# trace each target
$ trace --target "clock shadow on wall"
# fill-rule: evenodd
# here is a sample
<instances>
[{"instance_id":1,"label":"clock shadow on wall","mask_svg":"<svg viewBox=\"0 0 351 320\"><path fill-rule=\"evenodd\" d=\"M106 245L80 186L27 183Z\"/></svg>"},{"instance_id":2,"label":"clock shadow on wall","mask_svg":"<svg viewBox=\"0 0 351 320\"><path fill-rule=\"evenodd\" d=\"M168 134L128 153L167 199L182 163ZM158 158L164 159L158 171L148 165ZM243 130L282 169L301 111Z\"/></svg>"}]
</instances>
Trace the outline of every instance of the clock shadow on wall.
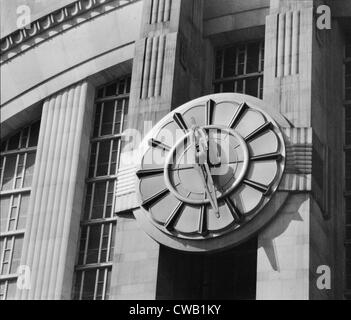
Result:
<instances>
[{"instance_id":1,"label":"clock shadow on wall","mask_svg":"<svg viewBox=\"0 0 351 320\"><path fill-rule=\"evenodd\" d=\"M246 242L234 248L223 252L211 254L194 254L177 251L161 245L160 250L158 269L158 277L156 293L156 299L163 300L197 299L246 300L254 300L256 296L257 251L257 237L254 237Z\"/></svg>"}]
</instances>

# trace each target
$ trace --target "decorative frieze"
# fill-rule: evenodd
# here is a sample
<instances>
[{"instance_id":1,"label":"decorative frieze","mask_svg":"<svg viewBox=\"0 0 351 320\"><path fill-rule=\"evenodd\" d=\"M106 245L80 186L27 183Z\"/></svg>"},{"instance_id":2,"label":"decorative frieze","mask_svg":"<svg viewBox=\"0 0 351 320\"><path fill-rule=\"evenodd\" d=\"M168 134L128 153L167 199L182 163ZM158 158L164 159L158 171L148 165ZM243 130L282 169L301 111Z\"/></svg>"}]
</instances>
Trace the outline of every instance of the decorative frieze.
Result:
<instances>
[{"instance_id":1,"label":"decorative frieze","mask_svg":"<svg viewBox=\"0 0 351 320\"><path fill-rule=\"evenodd\" d=\"M72 3L41 18L31 23L29 28L19 29L1 39L0 50L1 54L0 65L21 53L56 35L69 29L92 18L133 2L140 1L138 0L80 0ZM54 28L55 32L52 32Z\"/></svg>"},{"instance_id":2,"label":"decorative frieze","mask_svg":"<svg viewBox=\"0 0 351 320\"><path fill-rule=\"evenodd\" d=\"M285 172L278 190L287 191L307 191L311 190L312 159L312 128L284 128L283 131L285 136L286 146L286 163Z\"/></svg>"}]
</instances>

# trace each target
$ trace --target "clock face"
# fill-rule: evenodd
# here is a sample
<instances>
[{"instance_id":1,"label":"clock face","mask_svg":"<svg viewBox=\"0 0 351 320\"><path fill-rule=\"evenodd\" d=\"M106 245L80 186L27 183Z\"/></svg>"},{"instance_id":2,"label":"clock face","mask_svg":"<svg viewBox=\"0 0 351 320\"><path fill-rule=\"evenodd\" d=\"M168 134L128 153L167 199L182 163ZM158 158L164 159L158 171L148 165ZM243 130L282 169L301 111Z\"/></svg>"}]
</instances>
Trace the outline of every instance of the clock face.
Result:
<instances>
[{"instance_id":1,"label":"clock face","mask_svg":"<svg viewBox=\"0 0 351 320\"><path fill-rule=\"evenodd\" d=\"M263 208L268 202L277 188L284 170L285 156L284 140L278 126L268 113L254 103L258 99L236 94L219 94L205 97L183 105L166 116L155 126L142 142L140 166L137 171L139 197L142 211L137 215L149 233L163 235L157 240L168 245L163 239L176 239L186 246L187 242L192 243L211 242L233 234L241 234L231 242L239 242L259 229L253 223L262 212ZM211 249L219 245L219 241L208 248Z\"/></svg>"}]
</instances>

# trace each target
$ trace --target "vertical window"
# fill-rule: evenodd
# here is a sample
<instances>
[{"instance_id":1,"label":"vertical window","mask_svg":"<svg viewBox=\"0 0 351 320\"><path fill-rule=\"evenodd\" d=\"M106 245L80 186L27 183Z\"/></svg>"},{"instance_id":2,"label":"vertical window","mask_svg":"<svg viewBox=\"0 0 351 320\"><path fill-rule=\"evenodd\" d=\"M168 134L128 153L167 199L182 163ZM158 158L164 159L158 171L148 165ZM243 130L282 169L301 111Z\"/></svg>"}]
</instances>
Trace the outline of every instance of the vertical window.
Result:
<instances>
[{"instance_id":1,"label":"vertical window","mask_svg":"<svg viewBox=\"0 0 351 320\"><path fill-rule=\"evenodd\" d=\"M130 85L130 77L117 80L97 90L95 105L96 109L95 113L93 133L91 144L90 160L85 203L81 223L79 249L75 271L74 290L74 299L83 300L98 300L109 299L109 290L113 256L116 221L113 211L113 198L119 157L121 132L124 130L128 108Z\"/></svg>"},{"instance_id":2,"label":"vertical window","mask_svg":"<svg viewBox=\"0 0 351 320\"><path fill-rule=\"evenodd\" d=\"M216 50L215 59L215 68L214 91L215 93L224 92L232 92L243 93L257 97L262 98L263 94L263 80L264 58L264 41L257 41L227 47Z\"/></svg>"},{"instance_id":3,"label":"vertical window","mask_svg":"<svg viewBox=\"0 0 351 320\"><path fill-rule=\"evenodd\" d=\"M344 89L345 111L345 158L345 196L345 252L345 280L346 298L351 299L351 39L349 39L346 44L345 51L345 72Z\"/></svg>"},{"instance_id":4,"label":"vertical window","mask_svg":"<svg viewBox=\"0 0 351 320\"><path fill-rule=\"evenodd\" d=\"M0 300L5 299L13 299L16 291L17 271L20 261L26 222L27 212L31 187L40 123L37 122L19 131L14 135L5 141L1 141L0 172Z\"/></svg>"}]
</instances>

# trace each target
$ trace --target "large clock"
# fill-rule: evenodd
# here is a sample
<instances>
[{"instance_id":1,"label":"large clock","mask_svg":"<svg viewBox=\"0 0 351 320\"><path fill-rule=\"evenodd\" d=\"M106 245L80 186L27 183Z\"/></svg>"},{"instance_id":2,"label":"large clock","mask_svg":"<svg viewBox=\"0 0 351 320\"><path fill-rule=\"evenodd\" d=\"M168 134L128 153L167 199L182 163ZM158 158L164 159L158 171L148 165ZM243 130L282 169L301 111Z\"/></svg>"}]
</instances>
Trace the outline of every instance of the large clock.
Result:
<instances>
[{"instance_id":1,"label":"large clock","mask_svg":"<svg viewBox=\"0 0 351 320\"><path fill-rule=\"evenodd\" d=\"M145 231L159 242L176 249L192 251L208 251L217 250L240 243L255 233L273 217L272 210L263 210L276 191L284 171L285 159L285 143L278 123L280 115L266 107L261 100L241 94L217 94L203 97L192 101L176 109L163 118L149 133L144 139L140 147L140 165L137 171L140 208L136 213L136 217Z\"/></svg>"}]
</instances>

